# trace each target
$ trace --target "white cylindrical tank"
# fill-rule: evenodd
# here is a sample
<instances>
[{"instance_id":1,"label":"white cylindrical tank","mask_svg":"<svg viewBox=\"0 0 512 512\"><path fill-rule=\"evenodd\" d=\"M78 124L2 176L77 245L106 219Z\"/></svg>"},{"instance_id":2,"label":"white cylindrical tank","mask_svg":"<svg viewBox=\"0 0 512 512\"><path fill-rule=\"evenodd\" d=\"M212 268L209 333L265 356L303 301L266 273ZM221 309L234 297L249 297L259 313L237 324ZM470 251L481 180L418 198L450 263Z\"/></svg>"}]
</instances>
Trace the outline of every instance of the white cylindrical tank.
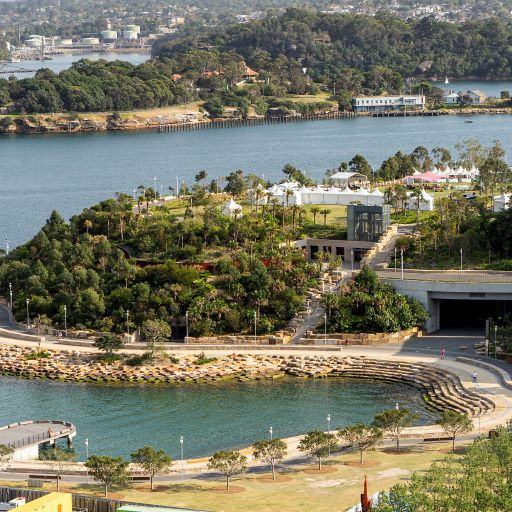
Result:
<instances>
[{"instance_id":1,"label":"white cylindrical tank","mask_svg":"<svg viewBox=\"0 0 512 512\"><path fill-rule=\"evenodd\" d=\"M61 46L71 46L73 43L72 39L61 39L57 44Z\"/></svg>"},{"instance_id":2,"label":"white cylindrical tank","mask_svg":"<svg viewBox=\"0 0 512 512\"><path fill-rule=\"evenodd\" d=\"M140 33L141 29L140 30L140 26L136 25L127 25L126 27L125 25L124 31Z\"/></svg>"},{"instance_id":3,"label":"white cylindrical tank","mask_svg":"<svg viewBox=\"0 0 512 512\"><path fill-rule=\"evenodd\" d=\"M136 40L138 37L138 32L130 31L125 30L123 33L123 39L128 40Z\"/></svg>"},{"instance_id":4,"label":"white cylindrical tank","mask_svg":"<svg viewBox=\"0 0 512 512\"><path fill-rule=\"evenodd\" d=\"M117 31L111 30L105 30L100 33L100 34L103 40L107 40L112 41L117 39L118 37Z\"/></svg>"},{"instance_id":5,"label":"white cylindrical tank","mask_svg":"<svg viewBox=\"0 0 512 512\"><path fill-rule=\"evenodd\" d=\"M90 37L86 37L81 39L81 43L85 45L98 45L99 43L99 38Z\"/></svg>"}]
</instances>

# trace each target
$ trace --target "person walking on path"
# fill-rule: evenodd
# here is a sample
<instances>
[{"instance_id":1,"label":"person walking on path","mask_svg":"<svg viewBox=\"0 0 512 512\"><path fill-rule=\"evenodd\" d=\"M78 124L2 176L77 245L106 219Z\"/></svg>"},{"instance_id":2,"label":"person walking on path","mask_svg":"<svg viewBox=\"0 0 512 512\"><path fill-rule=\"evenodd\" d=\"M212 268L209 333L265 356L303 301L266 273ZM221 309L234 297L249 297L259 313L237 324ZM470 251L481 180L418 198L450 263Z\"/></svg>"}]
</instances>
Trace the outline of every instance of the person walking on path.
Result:
<instances>
[{"instance_id":1,"label":"person walking on path","mask_svg":"<svg viewBox=\"0 0 512 512\"><path fill-rule=\"evenodd\" d=\"M445 358L445 354L446 352L444 346L441 350L441 359L444 360Z\"/></svg>"},{"instance_id":2,"label":"person walking on path","mask_svg":"<svg viewBox=\"0 0 512 512\"><path fill-rule=\"evenodd\" d=\"M474 371L472 377L473 383L476 383L477 381L477 375L476 371Z\"/></svg>"}]
</instances>

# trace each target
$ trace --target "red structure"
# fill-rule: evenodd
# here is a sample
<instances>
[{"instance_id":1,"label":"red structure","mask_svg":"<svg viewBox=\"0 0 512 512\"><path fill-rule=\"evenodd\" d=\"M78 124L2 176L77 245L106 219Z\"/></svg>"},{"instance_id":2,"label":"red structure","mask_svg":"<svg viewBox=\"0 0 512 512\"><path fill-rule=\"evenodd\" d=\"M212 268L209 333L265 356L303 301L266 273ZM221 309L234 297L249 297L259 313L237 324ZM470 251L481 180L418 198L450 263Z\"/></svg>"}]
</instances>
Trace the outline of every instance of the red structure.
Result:
<instances>
[{"instance_id":1,"label":"red structure","mask_svg":"<svg viewBox=\"0 0 512 512\"><path fill-rule=\"evenodd\" d=\"M372 508L372 501L369 497L368 492L368 479L367 475L365 475L364 480L364 490L362 494L361 495L361 502L362 512L370 512Z\"/></svg>"}]
</instances>

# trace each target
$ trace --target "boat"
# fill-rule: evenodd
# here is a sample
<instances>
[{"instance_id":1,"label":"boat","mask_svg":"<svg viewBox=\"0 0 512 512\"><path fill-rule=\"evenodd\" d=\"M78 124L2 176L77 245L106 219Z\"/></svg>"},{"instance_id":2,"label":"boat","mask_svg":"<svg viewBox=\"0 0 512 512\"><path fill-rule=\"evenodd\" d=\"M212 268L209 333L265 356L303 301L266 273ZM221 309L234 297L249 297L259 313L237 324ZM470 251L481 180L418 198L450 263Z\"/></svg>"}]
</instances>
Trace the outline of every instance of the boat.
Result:
<instances>
[{"instance_id":1,"label":"boat","mask_svg":"<svg viewBox=\"0 0 512 512\"><path fill-rule=\"evenodd\" d=\"M449 84L450 82L448 78L449 77L445 77L445 81L444 82L445 84Z\"/></svg>"},{"instance_id":2,"label":"boat","mask_svg":"<svg viewBox=\"0 0 512 512\"><path fill-rule=\"evenodd\" d=\"M473 121L468 119L466 119L465 122L466 124L470 124L474 122Z\"/></svg>"}]
</instances>

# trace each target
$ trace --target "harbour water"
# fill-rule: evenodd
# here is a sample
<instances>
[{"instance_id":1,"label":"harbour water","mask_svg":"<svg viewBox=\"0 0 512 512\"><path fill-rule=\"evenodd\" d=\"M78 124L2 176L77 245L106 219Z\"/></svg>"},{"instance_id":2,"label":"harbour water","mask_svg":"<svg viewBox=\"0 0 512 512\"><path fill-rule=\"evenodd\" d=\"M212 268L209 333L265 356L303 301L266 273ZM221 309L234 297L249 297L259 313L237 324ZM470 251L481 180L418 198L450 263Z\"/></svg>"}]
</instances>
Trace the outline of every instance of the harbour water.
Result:
<instances>
[{"instance_id":1,"label":"harbour water","mask_svg":"<svg viewBox=\"0 0 512 512\"><path fill-rule=\"evenodd\" d=\"M80 52L76 53L66 53L59 55L55 55L51 56L51 60L24 60L19 63L13 63L14 67L35 70L30 73L19 73L15 75L18 79L33 77L38 69L47 68L57 73L69 68L73 63L82 59L96 60L103 59L108 61L121 60L129 62L135 65L141 64L150 58L150 53L146 52L132 52L128 53L108 52L91 52L89 53ZM4 79L7 76L3 75Z\"/></svg>"},{"instance_id":2,"label":"harbour water","mask_svg":"<svg viewBox=\"0 0 512 512\"><path fill-rule=\"evenodd\" d=\"M422 424L433 422L434 414L426 410L420 393L411 387L380 382L330 379L301 381L295 380L249 383L226 383L215 385L188 385L169 387L129 387L63 383L0 377L0 403L4 404L0 417L0 426L13 422L32 419L64 419L75 424L78 432L75 442L75 448L81 458L85 458L84 439L88 439L90 453L128 456L131 451L147 444L169 451L176 460L180 457L179 435L184 435L184 454L186 458L205 456L219 450L251 445L255 440L268 438L271 425L274 437L288 437L316 429L328 430L327 414L331 415L331 429L356 423L371 421L376 413L395 407L396 403L420 414Z\"/></svg>"},{"instance_id":3,"label":"harbour water","mask_svg":"<svg viewBox=\"0 0 512 512\"><path fill-rule=\"evenodd\" d=\"M25 241L35 234L54 208L67 218L100 200L113 196L118 191L131 194L137 185L153 186L153 177L157 178L158 188L167 191L169 186L174 186L177 177L191 183L196 172L205 169L211 179L238 169L263 175L266 179L275 180L282 178L281 170L286 163L291 163L304 170L316 180L321 180L326 170L352 158L357 153L363 154L375 168L398 150L410 152L419 144L431 149L437 146L447 147L456 155L454 144L473 137L486 146L498 139L503 143L508 155L512 155L512 117L504 115L480 115L472 117L473 124L466 124L463 116L449 116L406 118L358 118L234 128L159 135L156 131L91 133L0 137L0 193L2 198L0 214L0 247L7 236L12 247Z\"/></svg>"}]
</instances>

